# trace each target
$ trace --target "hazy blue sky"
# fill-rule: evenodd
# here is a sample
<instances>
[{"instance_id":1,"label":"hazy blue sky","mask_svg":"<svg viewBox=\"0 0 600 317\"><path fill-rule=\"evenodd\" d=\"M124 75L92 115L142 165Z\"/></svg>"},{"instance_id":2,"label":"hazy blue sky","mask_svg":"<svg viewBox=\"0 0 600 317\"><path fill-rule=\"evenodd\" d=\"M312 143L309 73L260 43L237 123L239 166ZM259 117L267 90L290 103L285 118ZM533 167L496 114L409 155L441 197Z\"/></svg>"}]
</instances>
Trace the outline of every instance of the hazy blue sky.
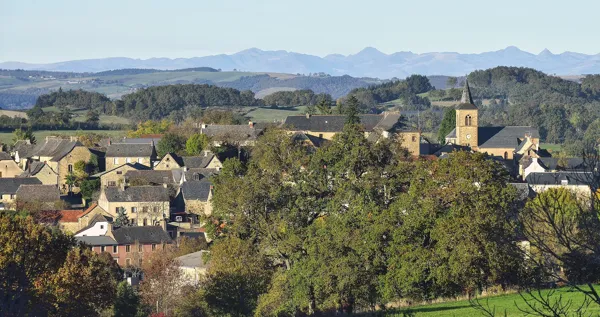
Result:
<instances>
[{"instance_id":1,"label":"hazy blue sky","mask_svg":"<svg viewBox=\"0 0 600 317\"><path fill-rule=\"evenodd\" d=\"M499 1L477 0L387 0L330 0L81 0L0 0L0 61L49 62L77 59L123 56L138 58L161 57L187 57L234 52L253 47L268 50L287 50L323 56L331 53L352 54L367 46L375 47L386 53L401 51L425 52L436 51L457 51L463 53L474 53L496 50L512 45L537 54L546 47L554 53L573 51L591 54L600 53L600 24L598 20L600 1L594 0L505 0Z\"/></svg>"}]
</instances>

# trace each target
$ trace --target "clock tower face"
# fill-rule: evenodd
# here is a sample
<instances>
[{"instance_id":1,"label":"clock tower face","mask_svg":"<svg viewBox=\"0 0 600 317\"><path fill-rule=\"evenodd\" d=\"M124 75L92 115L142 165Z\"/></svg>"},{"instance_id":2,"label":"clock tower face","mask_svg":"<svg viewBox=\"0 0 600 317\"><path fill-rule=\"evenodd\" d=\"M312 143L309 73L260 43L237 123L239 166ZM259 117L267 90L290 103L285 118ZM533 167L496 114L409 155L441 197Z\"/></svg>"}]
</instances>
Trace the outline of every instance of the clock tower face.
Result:
<instances>
[{"instance_id":1,"label":"clock tower face","mask_svg":"<svg viewBox=\"0 0 600 317\"><path fill-rule=\"evenodd\" d=\"M466 137L467 139L471 139L471 134L467 134Z\"/></svg>"}]
</instances>

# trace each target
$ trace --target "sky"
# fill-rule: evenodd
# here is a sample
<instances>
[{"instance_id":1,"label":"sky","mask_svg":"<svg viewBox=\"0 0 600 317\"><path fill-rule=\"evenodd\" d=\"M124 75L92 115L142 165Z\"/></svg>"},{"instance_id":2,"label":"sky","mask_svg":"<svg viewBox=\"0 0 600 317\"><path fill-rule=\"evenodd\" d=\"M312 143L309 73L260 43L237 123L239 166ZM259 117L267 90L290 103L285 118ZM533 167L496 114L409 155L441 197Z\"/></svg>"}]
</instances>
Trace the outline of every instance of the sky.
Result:
<instances>
[{"instance_id":1,"label":"sky","mask_svg":"<svg viewBox=\"0 0 600 317\"><path fill-rule=\"evenodd\" d=\"M597 21L600 4L598 0L507 0L497 1L475 0L367 0L118 0L0 0L0 62L13 61L44 63L90 58L121 57L141 58L164 57L172 58L202 56L224 53L229 54L254 47L266 50L284 50L321 56L334 53L354 54L366 47L374 47L385 53L408 51L417 53L451 51L463 53L477 53L502 49L508 46L516 46L523 50L537 54L545 48L554 53L569 51L590 54L600 54L600 25Z\"/></svg>"}]
</instances>

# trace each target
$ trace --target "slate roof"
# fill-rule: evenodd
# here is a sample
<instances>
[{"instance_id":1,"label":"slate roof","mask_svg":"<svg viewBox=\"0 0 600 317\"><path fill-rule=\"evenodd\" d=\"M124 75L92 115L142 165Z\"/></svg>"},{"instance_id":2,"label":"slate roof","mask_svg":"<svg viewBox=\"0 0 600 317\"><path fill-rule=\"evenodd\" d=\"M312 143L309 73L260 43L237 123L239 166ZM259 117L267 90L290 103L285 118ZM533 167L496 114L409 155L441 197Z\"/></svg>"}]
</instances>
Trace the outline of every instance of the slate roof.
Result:
<instances>
[{"instance_id":1,"label":"slate roof","mask_svg":"<svg viewBox=\"0 0 600 317\"><path fill-rule=\"evenodd\" d=\"M79 236L74 238L80 243L84 243L91 246L105 246L118 245L117 241L108 236Z\"/></svg>"},{"instance_id":2,"label":"slate roof","mask_svg":"<svg viewBox=\"0 0 600 317\"><path fill-rule=\"evenodd\" d=\"M342 131L347 117L343 115L313 115L308 117L305 115L296 115L294 116L288 116L283 124L289 129L299 131L328 132L338 132ZM361 114L359 117L364 128L368 132L372 131L384 117L383 115L369 114Z\"/></svg>"},{"instance_id":3,"label":"slate roof","mask_svg":"<svg viewBox=\"0 0 600 317\"><path fill-rule=\"evenodd\" d=\"M462 94L460 103L457 107L456 109L462 110L460 109L469 110L473 110L477 109L472 98L469 85L467 80L465 80L465 86L464 86Z\"/></svg>"},{"instance_id":4,"label":"slate roof","mask_svg":"<svg viewBox=\"0 0 600 317\"><path fill-rule=\"evenodd\" d=\"M176 181L171 170L128 170L124 175L129 182L136 180L144 180L152 184L158 185L163 184L172 184L176 183Z\"/></svg>"},{"instance_id":5,"label":"slate roof","mask_svg":"<svg viewBox=\"0 0 600 317\"><path fill-rule=\"evenodd\" d=\"M187 156L181 157L182 163L183 164L179 164L188 168L206 168L211 161L215 156L213 153L210 154L206 156Z\"/></svg>"},{"instance_id":6,"label":"slate roof","mask_svg":"<svg viewBox=\"0 0 600 317\"><path fill-rule=\"evenodd\" d=\"M378 129L384 131L389 131L394 129L401 125L399 121L400 121L401 117L400 113L384 113L382 119L378 122L374 128L374 129ZM402 128L405 130L410 130L414 129L414 127L404 124L403 123Z\"/></svg>"},{"instance_id":7,"label":"slate roof","mask_svg":"<svg viewBox=\"0 0 600 317\"><path fill-rule=\"evenodd\" d=\"M208 125L204 128L202 128L201 132L209 137L219 137L230 136L234 138L245 139L255 139L261 134L263 130L255 126L243 125Z\"/></svg>"},{"instance_id":8,"label":"slate roof","mask_svg":"<svg viewBox=\"0 0 600 317\"><path fill-rule=\"evenodd\" d=\"M539 138L539 133L536 127L525 126L507 126L503 127L478 127L478 136L479 148L510 148L514 149L518 148L521 142L519 139L524 139L525 135L529 135L533 138Z\"/></svg>"},{"instance_id":9,"label":"slate roof","mask_svg":"<svg viewBox=\"0 0 600 317\"><path fill-rule=\"evenodd\" d=\"M208 201L208 200L212 185L212 183L206 180L202 180L198 181L189 181L182 183L181 190L183 194L184 199L191 200Z\"/></svg>"},{"instance_id":10,"label":"slate roof","mask_svg":"<svg viewBox=\"0 0 600 317\"><path fill-rule=\"evenodd\" d=\"M209 251L205 250L198 251L175 258L179 263L179 267L198 268L209 268L209 262L205 263L204 255L209 253Z\"/></svg>"},{"instance_id":11,"label":"slate roof","mask_svg":"<svg viewBox=\"0 0 600 317\"><path fill-rule=\"evenodd\" d=\"M31 162L30 162L28 167L23 173L18 176L20 177L33 177L42 170L42 169L46 164L45 162L33 161Z\"/></svg>"},{"instance_id":12,"label":"slate roof","mask_svg":"<svg viewBox=\"0 0 600 317\"><path fill-rule=\"evenodd\" d=\"M102 172L93 175L91 176L95 178L100 177L104 175L120 168L126 165L131 167L135 169L136 170L149 170L151 169L147 166L136 162L134 163L128 163L115 167L112 169Z\"/></svg>"},{"instance_id":13,"label":"slate roof","mask_svg":"<svg viewBox=\"0 0 600 317\"><path fill-rule=\"evenodd\" d=\"M185 172L185 180L187 181L191 181L195 180L195 175L199 175L200 176L200 180L209 178L212 175L218 173L217 169L207 168L198 168L196 169L190 169L186 171Z\"/></svg>"},{"instance_id":14,"label":"slate roof","mask_svg":"<svg viewBox=\"0 0 600 317\"><path fill-rule=\"evenodd\" d=\"M12 158L10 154L6 152L0 152L0 161L7 160L12 160Z\"/></svg>"},{"instance_id":15,"label":"slate roof","mask_svg":"<svg viewBox=\"0 0 600 317\"><path fill-rule=\"evenodd\" d=\"M537 159L540 164L544 167L549 170L556 170L560 169L571 170L582 170L586 169L585 163L583 158L569 158L565 159L566 163L566 166L559 166L559 158L553 157L545 157Z\"/></svg>"},{"instance_id":16,"label":"slate roof","mask_svg":"<svg viewBox=\"0 0 600 317\"><path fill-rule=\"evenodd\" d=\"M35 202L54 202L60 200L60 192L57 186L53 185L21 185L16 192L18 199L22 201Z\"/></svg>"},{"instance_id":17,"label":"slate roof","mask_svg":"<svg viewBox=\"0 0 600 317\"><path fill-rule=\"evenodd\" d=\"M54 137L49 137L42 143L38 144L33 148L29 154L32 158L33 156L46 157L51 157L50 161L58 161L69 153L77 146L81 145L81 143L67 139L58 138Z\"/></svg>"},{"instance_id":18,"label":"slate roof","mask_svg":"<svg viewBox=\"0 0 600 317\"><path fill-rule=\"evenodd\" d=\"M41 181L37 178L0 178L0 194L16 194L18 189L22 185L42 185Z\"/></svg>"},{"instance_id":19,"label":"slate roof","mask_svg":"<svg viewBox=\"0 0 600 317\"><path fill-rule=\"evenodd\" d=\"M118 187L108 187L104 188L104 192L108 201L113 202L160 202L169 201L168 189L161 186L134 186L132 187L128 187L123 190Z\"/></svg>"},{"instance_id":20,"label":"slate roof","mask_svg":"<svg viewBox=\"0 0 600 317\"><path fill-rule=\"evenodd\" d=\"M157 226L138 226L136 227L121 227L113 230L113 234L114 238L118 244L133 244L138 242L142 244L150 244L171 243L172 241L168 234L161 227Z\"/></svg>"},{"instance_id":21,"label":"slate roof","mask_svg":"<svg viewBox=\"0 0 600 317\"><path fill-rule=\"evenodd\" d=\"M456 138L456 128L455 128L444 137L446 138Z\"/></svg>"},{"instance_id":22,"label":"slate roof","mask_svg":"<svg viewBox=\"0 0 600 317\"><path fill-rule=\"evenodd\" d=\"M533 197L535 193L530 188L529 184L525 183L508 183L512 186L515 187L517 191L518 199L522 201L526 199L526 198Z\"/></svg>"},{"instance_id":23,"label":"slate roof","mask_svg":"<svg viewBox=\"0 0 600 317\"><path fill-rule=\"evenodd\" d=\"M140 144L128 144L121 143L117 144L112 144L107 147L106 157L154 157L155 153L154 146L148 143Z\"/></svg>"},{"instance_id":24,"label":"slate roof","mask_svg":"<svg viewBox=\"0 0 600 317\"><path fill-rule=\"evenodd\" d=\"M13 147L13 152L18 152L20 157L23 158L27 157L31 157L30 153L31 153L35 146L35 145L28 143L28 141L22 140L18 140Z\"/></svg>"},{"instance_id":25,"label":"slate roof","mask_svg":"<svg viewBox=\"0 0 600 317\"><path fill-rule=\"evenodd\" d=\"M590 183L593 178L593 174L590 172L534 172L527 175L526 182L531 185L562 185L562 181L567 181L569 185L586 185Z\"/></svg>"}]
</instances>

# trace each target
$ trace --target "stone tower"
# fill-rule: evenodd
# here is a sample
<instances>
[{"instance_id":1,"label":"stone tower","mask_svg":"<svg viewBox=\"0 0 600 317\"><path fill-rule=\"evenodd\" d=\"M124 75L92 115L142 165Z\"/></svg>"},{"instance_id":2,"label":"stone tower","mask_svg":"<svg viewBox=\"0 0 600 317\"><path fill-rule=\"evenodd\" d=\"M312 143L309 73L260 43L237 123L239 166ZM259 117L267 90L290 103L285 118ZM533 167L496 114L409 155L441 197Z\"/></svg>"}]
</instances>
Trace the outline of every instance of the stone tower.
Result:
<instances>
[{"instance_id":1,"label":"stone tower","mask_svg":"<svg viewBox=\"0 0 600 317\"><path fill-rule=\"evenodd\" d=\"M465 83L460 104L456 107L456 144L464 146L469 146L475 150L477 149L478 143L478 109L474 104L467 80L465 78Z\"/></svg>"}]
</instances>

